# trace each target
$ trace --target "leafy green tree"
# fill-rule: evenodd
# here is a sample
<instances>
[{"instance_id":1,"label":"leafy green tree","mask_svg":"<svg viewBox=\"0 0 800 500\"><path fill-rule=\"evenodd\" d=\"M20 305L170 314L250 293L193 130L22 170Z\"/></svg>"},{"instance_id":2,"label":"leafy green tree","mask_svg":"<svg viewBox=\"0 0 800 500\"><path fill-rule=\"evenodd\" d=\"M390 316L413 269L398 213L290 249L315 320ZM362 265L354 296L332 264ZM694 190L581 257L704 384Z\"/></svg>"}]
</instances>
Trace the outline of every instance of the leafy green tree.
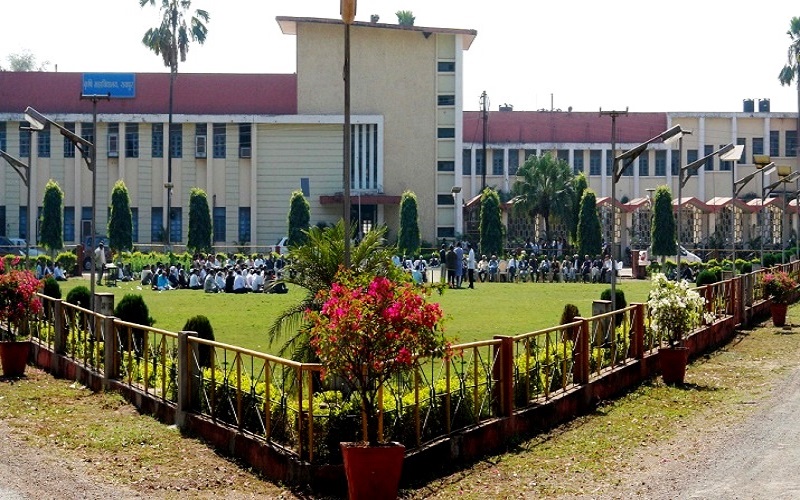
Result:
<instances>
[{"instance_id":1,"label":"leafy green tree","mask_svg":"<svg viewBox=\"0 0 800 500\"><path fill-rule=\"evenodd\" d=\"M581 203L584 193L588 187L588 181L584 173L580 172L579 174L573 177L572 186L571 217L569 218L568 225L571 241L576 244L578 240L578 226L581 207Z\"/></svg>"},{"instance_id":2,"label":"leafy green tree","mask_svg":"<svg viewBox=\"0 0 800 500\"><path fill-rule=\"evenodd\" d=\"M405 255L415 255L418 251L420 247L420 233L418 217L418 203L416 195L410 191L405 191L402 196L400 204L400 224L398 236L398 248L401 253Z\"/></svg>"},{"instance_id":3,"label":"leafy green tree","mask_svg":"<svg viewBox=\"0 0 800 500\"><path fill-rule=\"evenodd\" d=\"M168 137L172 135L174 92L174 85L178 72L179 61L184 63L190 46L190 42L195 41L201 45L205 42L208 31L206 24L210 19L208 11L198 9L191 13L191 0L160 0L160 12L161 20L158 26L148 29L141 42L157 55L161 55L165 67L170 68L169 107L168 122ZM172 147L167 147L167 182L172 184ZM171 190L167 191L167 207L166 212L168 219L171 212ZM141 8L147 5L156 6L156 0L138 0ZM169 229L164 234L167 246L169 246Z\"/></svg>"},{"instance_id":4,"label":"leafy green tree","mask_svg":"<svg viewBox=\"0 0 800 500\"><path fill-rule=\"evenodd\" d=\"M662 185L657 188L655 192L654 199L653 218L651 226L652 255L659 256L668 256L677 255L677 249L675 237L676 231L676 224L673 210L672 197L671 192L668 186Z\"/></svg>"},{"instance_id":5,"label":"leafy green tree","mask_svg":"<svg viewBox=\"0 0 800 500\"><path fill-rule=\"evenodd\" d=\"M273 343L279 340L284 342L279 352L283 356L290 355L292 359L300 361L315 361L316 358L308 342L308 325L305 321L304 314L307 309L319 311L322 305L317 299L318 291L329 290L344 259L344 225L341 219L335 226L323 228L313 226L306 231L308 239L307 243L291 248L291 263L283 274L283 282L298 286L307 292L300 302L289 307L278 316L268 331L269 343ZM391 262L395 249L387 245L385 240L386 228L380 227L366 234L357 245L352 248L351 259L351 268L365 274L385 276L393 280L407 280L406 274Z\"/></svg>"},{"instance_id":6,"label":"leafy green tree","mask_svg":"<svg viewBox=\"0 0 800 500\"><path fill-rule=\"evenodd\" d=\"M567 221L572 213L573 191L573 175L567 162L553 157L549 152L539 156L530 156L518 170L516 180L512 187L512 192L515 196L514 210L525 212L533 219L538 215L544 219L546 237L547 241L552 241L551 228L552 217L556 216Z\"/></svg>"},{"instance_id":7,"label":"leafy green tree","mask_svg":"<svg viewBox=\"0 0 800 500\"><path fill-rule=\"evenodd\" d=\"M800 17L792 17L790 23L790 27L787 33L791 41L787 53L787 63L780 72L778 78L782 86L788 86L795 82L797 87L798 111L800 113L800 75L798 74L800 71ZM797 133L800 134L800 114L797 116Z\"/></svg>"},{"instance_id":8,"label":"leafy green tree","mask_svg":"<svg viewBox=\"0 0 800 500\"><path fill-rule=\"evenodd\" d=\"M212 247L212 225L210 211L206 191L196 187L191 189L189 203L189 222L187 248L192 252L210 252Z\"/></svg>"},{"instance_id":9,"label":"leafy green tree","mask_svg":"<svg viewBox=\"0 0 800 500\"><path fill-rule=\"evenodd\" d=\"M44 193L40 240L42 245L52 253L63 248L63 227L62 223L63 203L64 193L55 180L50 179L46 184Z\"/></svg>"},{"instance_id":10,"label":"leafy green tree","mask_svg":"<svg viewBox=\"0 0 800 500\"><path fill-rule=\"evenodd\" d=\"M500 198L498 192L488 187L481 193L479 223L480 245L481 253L488 256L494 254L500 256L503 252L503 247L505 232L502 223L502 211L500 203Z\"/></svg>"},{"instance_id":11,"label":"leafy green tree","mask_svg":"<svg viewBox=\"0 0 800 500\"><path fill-rule=\"evenodd\" d=\"M132 239L133 237L132 214L130 207L129 193L123 180L117 180L112 191L111 202L111 215L108 224L109 245L115 251L126 251L132 249L133 245Z\"/></svg>"},{"instance_id":12,"label":"leafy green tree","mask_svg":"<svg viewBox=\"0 0 800 500\"><path fill-rule=\"evenodd\" d=\"M396 12L396 14L398 21L399 26L414 26L415 18L412 11L408 10L400 10Z\"/></svg>"},{"instance_id":13,"label":"leafy green tree","mask_svg":"<svg viewBox=\"0 0 800 500\"><path fill-rule=\"evenodd\" d=\"M596 194L590 189L586 189L581 200L577 229L577 236L578 252L581 257L587 255L591 257L601 254L601 242L602 238L599 218L597 210Z\"/></svg>"},{"instance_id":14,"label":"leafy green tree","mask_svg":"<svg viewBox=\"0 0 800 500\"><path fill-rule=\"evenodd\" d=\"M50 64L49 60L38 63L37 58L29 51L25 50L21 52L9 54L7 57L9 64L9 70L16 72L31 72L36 71L38 72L47 71ZM0 66L0 71L5 71L5 68Z\"/></svg>"},{"instance_id":15,"label":"leafy green tree","mask_svg":"<svg viewBox=\"0 0 800 500\"><path fill-rule=\"evenodd\" d=\"M290 207L288 215L288 245L295 246L306 244L307 236L306 232L309 228L310 224L310 206L301 190L292 192L290 200Z\"/></svg>"}]
</instances>

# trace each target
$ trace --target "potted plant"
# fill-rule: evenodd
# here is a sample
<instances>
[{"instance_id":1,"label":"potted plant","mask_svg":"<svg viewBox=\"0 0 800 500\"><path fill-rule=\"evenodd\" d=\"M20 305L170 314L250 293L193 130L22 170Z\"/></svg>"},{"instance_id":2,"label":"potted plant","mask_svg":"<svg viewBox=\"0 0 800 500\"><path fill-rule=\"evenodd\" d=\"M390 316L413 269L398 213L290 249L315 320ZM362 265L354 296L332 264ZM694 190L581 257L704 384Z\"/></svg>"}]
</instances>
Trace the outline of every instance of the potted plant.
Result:
<instances>
[{"instance_id":1,"label":"potted plant","mask_svg":"<svg viewBox=\"0 0 800 500\"><path fill-rule=\"evenodd\" d=\"M703 308L706 300L696 291L690 288L689 282L685 280L671 281L662 273L654 273L652 280L652 286L647 300L650 322L650 327L656 338L667 344L659 349L659 362L664 382L670 384L683 383L689 353L684 344L685 337L698 323L703 317Z\"/></svg>"},{"instance_id":2,"label":"potted plant","mask_svg":"<svg viewBox=\"0 0 800 500\"><path fill-rule=\"evenodd\" d=\"M29 315L41 313L42 305L36 294L41 284L29 270L11 270L5 273L5 264L0 259L0 359L4 377L18 377L23 375L30 351L29 331L28 327Z\"/></svg>"},{"instance_id":3,"label":"potted plant","mask_svg":"<svg viewBox=\"0 0 800 500\"><path fill-rule=\"evenodd\" d=\"M408 371L414 367L417 355L445 356L449 345L442 334L441 322L443 314L438 304L427 302L427 292L407 282L396 282L382 276L360 275L340 269L330 290L321 290L316 297L322 305L319 312L308 310L305 317L310 321L310 344L319 358L323 368L323 378L334 376L345 383L360 400L362 414L363 442L341 444L350 498L396 498L405 448L400 443L386 443L378 433L379 405L378 399L381 386L394 377Z\"/></svg>"},{"instance_id":4,"label":"potted plant","mask_svg":"<svg viewBox=\"0 0 800 500\"><path fill-rule=\"evenodd\" d=\"M774 326L780 327L785 325L786 315L788 304L798 283L787 273L783 271L777 271L777 272L765 274L762 281L763 296L772 300L770 309Z\"/></svg>"}]
</instances>

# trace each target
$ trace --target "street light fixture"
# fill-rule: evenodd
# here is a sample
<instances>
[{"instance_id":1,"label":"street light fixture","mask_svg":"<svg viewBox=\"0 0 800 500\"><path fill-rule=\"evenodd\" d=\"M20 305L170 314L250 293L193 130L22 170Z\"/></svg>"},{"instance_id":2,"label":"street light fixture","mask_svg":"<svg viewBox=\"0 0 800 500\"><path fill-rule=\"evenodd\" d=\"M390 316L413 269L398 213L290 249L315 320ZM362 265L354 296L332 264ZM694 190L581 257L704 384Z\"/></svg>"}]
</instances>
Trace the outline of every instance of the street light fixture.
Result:
<instances>
[{"instance_id":1,"label":"street light fixture","mask_svg":"<svg viewBox=\"0 0 800 500\"><path fill-rule=\"evenodd\" d=\"M614 251L614 247L616 235L616 217L614 204L616 201L616 185L623 174L642 153L646 150L648 145L655 142L662 141L666 144L670 144L679 139L686 133L678 124L669 129L639 145L614 157L612 168L611 199L611 208L612 212L611 221L611 272L611 311L616 310L616 265ZM621 168L617 169L619 162L623 162Z\"/></svg>"},{"instance_id":2,"label":"street light fixture","mask_svg":"<svg viewBox=\"0 0 800 500\"><path fill-rule=\"evenodd\" d=\"M753 162L758 170L761 171L761 201L760 210L762 214L762 218L763 222L761 226L760 235L760 245L761 263L762 269L764 266L764 245L765 235L764 230L766 226L766 221L764 216L765 190L765 175L774 172L775 163L771 161L770 156L761 154L757 155L753 154Z\"/></svg>"},{"instance_id":3,"label":"street light fixture","mask_svg":"<svg viewBox=\"0 0 800 500\"><path fill-rule=\"evenodd\" d=\"M343 69L344 91L343 171L343 215L344 237L344 267L349 270L351 248L350 235L350 180L351 158L351 128L350 123L351 119L350 84L350 27L354 20L357 8L357 0L340 0L340 10L341 18L344 24L344 65Z\"/></svg>"},{"instance_id":4,"label":"street light fixture","mask_svg":"<svg viewBox=\"0 0 800 500\"><path fill-rule=\"evenodd\" d=\"M26 245L25 264L26 268L30 268L29 262L30 260L30 244L31 234L30 230L31 212L31 170L30 166L31 158L31 154L29 150L29 162L27 165L15 157L0 149L0 157L6 160L19 176L27 189L27 207L28 217L26 233ZM24 127L28 132L30 137L32 138L33 127ZM28 141L31 142L29 149L32 148L32 141Z\"/></svg>"},{"instance_id":5,"label":"street light fixture","mask_svg":"<svg viewBox=\"0 0 800 500\"><path fill-rule=\"evenodd\" d=\"M764 188L765 196L772 194L777 187L782 184L784 185L783 193L783 212L785 216L787 201L786 184L800 178L800 172L796 171L792 171L790 166L780 165L777 168L778 180ZM785 253L783 248L785 244L785 235L784 230L785 222L782 214L781 221L781 264L785 263Z\"/></svg>"}]
</instances>

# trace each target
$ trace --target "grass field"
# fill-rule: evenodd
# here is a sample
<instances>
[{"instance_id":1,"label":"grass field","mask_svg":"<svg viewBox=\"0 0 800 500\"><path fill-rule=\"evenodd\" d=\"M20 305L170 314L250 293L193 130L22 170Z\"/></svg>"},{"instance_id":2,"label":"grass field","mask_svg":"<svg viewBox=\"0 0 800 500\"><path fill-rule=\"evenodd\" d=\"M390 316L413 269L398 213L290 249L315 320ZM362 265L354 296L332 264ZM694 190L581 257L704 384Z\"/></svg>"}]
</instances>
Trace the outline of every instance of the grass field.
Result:
<instances>
[{"instance_id":1,"label":"grass field","mask_svg":"<svg viewBox=\"0 0 800 500\"><path fill-rule=\"evenodd\" d=\"M446 316L445 330L447 336L460 343L491 338L495 335L515 335L558 325L564 304L572 303L578 306L580 312L587 316L591 314L591 303L610 285L574 283L476 283L475 290L465 289L446 290L442 296L435 294L430 299L441 304ZM187 319L201 313L211 320L217 341L275 354L281 345L269 345L266 332L279 313L302 298L306 291L290 286L288 294L209 294L192 290L153 291L139 286L137 282L120 283L117 287L97 286L96 292L114 292L116 304L126 293L142 294L158 328L177 332L182 328ZM618 289L624 291L628 303L645 301L650 285L649 281L623 280L618 283ZM74 286L83 285L89 287L88 279L73 278L61 284L63 298Z\"/></svg>"}]
</instances>

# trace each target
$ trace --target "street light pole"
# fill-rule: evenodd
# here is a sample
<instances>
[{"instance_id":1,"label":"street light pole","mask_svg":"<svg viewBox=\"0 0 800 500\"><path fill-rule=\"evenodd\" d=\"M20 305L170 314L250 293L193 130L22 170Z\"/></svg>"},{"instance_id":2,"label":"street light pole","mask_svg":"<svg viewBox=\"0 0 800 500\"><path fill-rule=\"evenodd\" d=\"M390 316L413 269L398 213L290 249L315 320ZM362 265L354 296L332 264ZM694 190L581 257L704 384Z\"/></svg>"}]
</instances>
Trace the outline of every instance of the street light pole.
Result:
<instances>
[{"instance_id":1,"label":"street light pole","mask_svg":"<svg viewBox=\"0 0 800 500\"><path fill-rule=\"evenodd\" d=\"M25 267L30 270L30 242L34 232L32 229L35 220L32 214L33 209L31 201L32 197L31 177L32 151L34 146L33 141L33 130L39 131L32 126L23 126L19 128L22 131L27 131L29 138L28 159L27 182L25 182L27 194L26 247L25 254Z\"/></svg>"},{"instance_id":2,"label":"street light pole","mask_svg":"<svg viewBox=\"0 0 800 500\"><path fill-rule=\"evenodd\" d=\"M27 210L30 214L31 206L31 182L30 153L29 156L29 162L27 165L15 157L0 149L0 157L6 160L19 176L27 189ZM26 249L25 264L26 268L30 268L29 264L30 246L30 238L29 235L26 239ZM30 134L33 129L32 127L20 127L21 130L27 130ZM30 216L28 216L28 221L30 220Z\"/></svg>"},{"instance_id":3,"label":"street light pole","mask_svg":"<svg viewBox=\"0 0 800 500\"><path fill-rule=\"evenodd\" d=\"M344 27L344 66L343 70L344 88L344 112L343 151L343 216L344 238L344 265L346 269L350 268L351 247L350 206L351 134L351 125L350 62L350 28L356 13L356 0L340 0L340 12Z\"/></svg>"},{"instance_id":4,"label":"street light pole","mask_svg":"<svg viewBox=\"0 0 800 500\"><path fill-rule=\"evenodd\" d=\"M612 165L611 204L611 232L610 236L611 242L610 246L611 270L611 310L616 311L616 274L615 251L616 215L615 211L616 193L616 179L617 161L615 156L616 148L616 120L618 116L624 116L628 114L627 107L625 111L610 110L605 112L600 109L600 116L610 116L612 120L612 131L611 145Z\"/></svg>"},{"instance_id":5,"label":"street light pole","mask_svg":"<svg viewBox=\"0 0 800 500\"><path fill-rule=\"evenodd\" d=\"M760 226L760 245L761 263L762 269L764 266L764 240L766 239L765 230L767 227L764 209L766 188L765 185L765 175L775 170L775 164L771 160L769 155L758 154L760 155L753 154L753 162L761 173L761 201L760 210L762 217L762 223Z\"/></svg>"},{"instance_id":6,"label":"street light pole","mask_svg":"<svg viewBox=\"0 0 800 500\"><path fill-rule=\"evenodd\" d=\"M679 168L678 197L678 201L677 212L678 216L677 225L677 238L678 242L677 263L677 270L678 276L680 276L681 270L681 248L682 226L682 189L683 185L682 178L683 170ZM692 134L692 131L686 130L679 138L679 156L678 165L682 165L683 161L682 155L683 151L683 135L687 135Z\"/></svg>"}]
</instances>

